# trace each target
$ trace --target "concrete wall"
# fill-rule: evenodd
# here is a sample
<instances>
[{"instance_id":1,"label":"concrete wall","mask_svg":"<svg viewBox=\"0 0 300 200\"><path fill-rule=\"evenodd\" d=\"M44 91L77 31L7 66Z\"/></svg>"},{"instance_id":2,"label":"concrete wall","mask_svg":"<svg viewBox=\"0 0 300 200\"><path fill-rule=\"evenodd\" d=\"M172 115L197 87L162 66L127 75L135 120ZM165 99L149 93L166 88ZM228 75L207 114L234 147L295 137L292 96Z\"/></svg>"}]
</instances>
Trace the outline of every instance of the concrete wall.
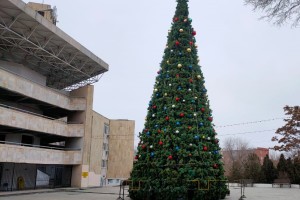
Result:
<instances>
[{"instance_id":1,"label":"concrete wall","mask_svg":"<svg viewBox=\"0 0 300 200\"><path fill-rule=\"evenodd\" d=\"M46 86L46 77L28 68L23 65L11 62L4 61L0 60L0 68L1 68L13 73L14 74L19 75L19 76L41 85Z\"/></svg>"},{"instance_id":2,"label":"concrete wall","mask_svg":"<svg viewBox=\"0 0 300 200\"><path fill-rule=\"evenodd\" d=\"M85 110L86 103L85 99L77 96L70 98L70 97L49 88L33 82L20 76L14 74L4 70L0 69L0 87L4 88L34 99L62 108L69 110Z\"/></svg>"},{"instance_id":3,"label":"concrete wall","mask_svg":"<svg viewBox=\"0 0 300 200\"><path fill-rule=\"evenodd\" d=\"M81 163L81 152L79 151L64 151L45 149L36 148L12 145L0 144L0 158L1 162L25 163L38 164L50 164L73 165L77 165Z\"/></svg>"},{"instance_id":4,"label":"concrete wall","mask_svg":"<svg viewBox=\"0 0 300 200\"><path fill-rule=\"evenodd\" d=\"M127 120L110 120L110 127L109 150L108 166L107 179L126 179L130 177L130 173L132 169L133 165L134 155L134 134L135 122Z\"/></svg>"},{"instance_id":5,"label":"concrete wall","mask_svg":"<svg viewBox=\"0 0 300 200\"><path fill-rule=\"evenodd\" d=\"M88 187L95 186L100 186L101 178L102 177L103 177L102 171L103 173L102 166L102 156L103 152L104 130L104 124L109 124L109 119L106 118L99 114L93 111L92 132L91 138L92 136L91 147L91 151L89 159L89 182Z\"/></svg>"},{"instance_id":6,"label":"concrete wall","mask_svg":"<svg viewBox=\"0 0 300 200\"><path fill-rule=\"evenodd\" d=\"M68 137L83 137L84 133L84 126L81 124L69 124L69 125L59 121L52 120L37 116L17 111L2 107L0 107L0 124L6 126L15 127L28 130L36 131L46 133L63 136Z\"/></svg>"},{"instance_id":7,"label":"concrete wall","mask_svg":"<svg viewBox=\"0 0 300 200\"><path fill-rule=\"evenodd\" d=\"M50 5L37 3L36 3L31 2L27 3L27 6L33 9L33 10L40 11L50 9L51 7ZM45 14L44 16L46 19L52 23L52 16L50 11L48 10L49 11L45 11L44 14Z\"/></svg>"}]
</instances>

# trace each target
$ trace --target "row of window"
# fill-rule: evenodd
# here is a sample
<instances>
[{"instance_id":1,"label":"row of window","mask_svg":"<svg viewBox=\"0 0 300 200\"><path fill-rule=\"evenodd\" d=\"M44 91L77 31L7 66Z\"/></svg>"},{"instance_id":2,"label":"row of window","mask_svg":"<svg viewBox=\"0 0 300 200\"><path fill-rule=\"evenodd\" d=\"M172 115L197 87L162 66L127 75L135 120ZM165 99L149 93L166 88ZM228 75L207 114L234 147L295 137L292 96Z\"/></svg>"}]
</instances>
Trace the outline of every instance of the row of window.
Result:
<instances>
[{"instance_id":1,"label":"row of window","mask_svg":"<svg viewBox=\"0 0 300 200\"><path fill-rule=\"evenodd\" d=\"M103 142L103 151L105 151L105 156L108 156L109 150L109 146L108 141L104 141L106 142ZM108 124L104 124L104 129L103 136L104 140L106 137L104 137L109 135L109 126ZM107 162L109 162L105 159L102 159L102 162L101 167L103 168L107 168Z\"/></svg>"}]
</instances>

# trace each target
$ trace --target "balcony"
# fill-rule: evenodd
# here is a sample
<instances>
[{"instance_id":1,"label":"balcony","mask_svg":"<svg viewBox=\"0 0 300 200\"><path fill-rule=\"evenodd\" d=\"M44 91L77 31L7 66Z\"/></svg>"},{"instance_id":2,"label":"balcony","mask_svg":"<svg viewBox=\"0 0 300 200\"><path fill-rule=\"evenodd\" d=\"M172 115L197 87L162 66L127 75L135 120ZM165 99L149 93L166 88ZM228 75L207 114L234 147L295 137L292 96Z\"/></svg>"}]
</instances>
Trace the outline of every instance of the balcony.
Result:
<instances>
[{"instance_id":1,"label":"balcony","mask_svg":"<svg viewBox=\"0 0 300 200\"><path fill-rule=\"evenodd\" d=\"M5 105L0 105L0 125L17 128L42 133L50 134L65 137L84 137L84 128L83 124L68 124L62 121L57 120L33 113L28 112L7 106L1 107Z\"/></svg>"},{"instance_id":2,"label":"balcony","mask_svg":"<svg viewBox=\"0 0 300 200\"><path fill-rule=\"evenodd\" d=\"M0 88L3 88L9 91L12 91L21 96L21 98L30 98L52 105L68 110L82 111L86 109L86 99L84 98L70 97L60 92L39 84L31 81L22 77L7 71L0 69Z\"/></svg>"},{"instance_id":3,"label":"balcony","mask_svg":"<svg viewBox=\"0 0 300 200\"><path fill-rule=\"evenodd\" d=\"M77 165L81 163L82 154L80 150L69 150L65 151L57 149L44 149L43 147L39 146L27 147L29 146L22 146L19 144L6 143L4 144L0 144L0 161L3 162L24 163L39 164L47 164L70 165Z\"/></svg>"}]
</instances>

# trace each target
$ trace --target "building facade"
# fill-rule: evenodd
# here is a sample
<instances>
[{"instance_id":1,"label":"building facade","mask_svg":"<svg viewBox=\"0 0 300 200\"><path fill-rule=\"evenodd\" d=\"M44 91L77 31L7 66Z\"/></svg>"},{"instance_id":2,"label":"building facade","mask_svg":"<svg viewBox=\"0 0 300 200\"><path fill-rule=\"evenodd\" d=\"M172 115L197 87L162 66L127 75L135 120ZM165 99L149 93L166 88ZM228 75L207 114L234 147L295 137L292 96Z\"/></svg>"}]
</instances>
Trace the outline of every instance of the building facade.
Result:
<instances>
[{"instance_id":1,"label":"building facade","mask_svg":"<svg viewBox=\"0 0 300 200\"><path fill-rule=\"evenodd\" d=\"M232 150L228 151L224 150L221 152L223 157L222 159L224 164L225 174L227 176L229 176L232 169L233 164L237 165L238 164L242 164L247 159L248 155L253 153L254 154L258 156L261 166L263 163L263 161L266 155L269 155L269 149L267 148L258 147L256 148L247 149L237 150Z\"/></svg>"},{"instance_id":2,"label":"building facade","mask_svg":"<svg viewBox=\"0 0 300 200\"><path fill-rule=\"evenodd\" d=\"M134 120L111 120L101 115L93 110L94 83L98 81L100 75L108 70L108 65L103 61L66 34L55 25L56 19L53 15L53 10L49 5L29 3L28 5L19 0L0 1L0 191L60 187L91 187L100 186L123 179L127 179L133 164L134 132Z\"/></svg>"}]
</instances>

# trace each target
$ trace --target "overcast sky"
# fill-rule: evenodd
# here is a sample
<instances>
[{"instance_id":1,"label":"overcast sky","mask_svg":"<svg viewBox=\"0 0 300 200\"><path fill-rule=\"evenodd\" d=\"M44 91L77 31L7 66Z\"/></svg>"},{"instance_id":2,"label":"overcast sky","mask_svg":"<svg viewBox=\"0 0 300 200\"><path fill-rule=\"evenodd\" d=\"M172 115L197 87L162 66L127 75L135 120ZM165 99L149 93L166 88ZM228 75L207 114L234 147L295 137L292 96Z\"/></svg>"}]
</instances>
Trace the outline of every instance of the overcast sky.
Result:
<instances>
[{"instance_id":1,"label":"overcast sky","mask_svg":"<svg viewBox=\"0 0 300 200\"><path fill-rule=\"evenodd\" d=\"M189 0L190 16L193 20L192 24L197 33L196 37L199 51L200 62L204 74L215 125L219 126L284 117L283 106L288 105L299 105L300 93L300 28L292 28L288 25L281 27L277 27L266 21L258 20L262 13L254 13L251 7L245 6L242 0ZM44 2L58 8L58 26L64 31L86 47L110 65L110 69L95 86L94 110L111 119L130 119L136 122L136 136L143 128L148 103L152 94L155 79L167 40L167 36L176 7L176 0L87 0L83 1L67 0L44 0ZM221 141L232 136L242 138L249 142L252 147L269 147L275 144L271 140L275 130L285 124L281 119L266 122L222 128L216 127L219 137ZM40 4L43 0L34 0ZM272 131L259 132L266 130Z\"/></svg>"}]
</instances>

